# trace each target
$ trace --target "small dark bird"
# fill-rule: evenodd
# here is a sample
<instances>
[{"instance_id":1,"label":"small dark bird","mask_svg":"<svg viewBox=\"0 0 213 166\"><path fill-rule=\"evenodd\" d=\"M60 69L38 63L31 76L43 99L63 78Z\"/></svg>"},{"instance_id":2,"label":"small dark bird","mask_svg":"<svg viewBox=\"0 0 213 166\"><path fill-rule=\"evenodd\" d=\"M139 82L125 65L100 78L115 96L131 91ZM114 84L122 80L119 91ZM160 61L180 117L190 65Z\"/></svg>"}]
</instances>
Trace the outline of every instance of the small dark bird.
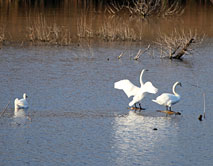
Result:
<instances>
[{"instance_id":1,"label":"small dark bird","mask_svg":"<svg viewBox=\"0 0 213 166\"><path fill-rule=\"evenodd\" d=\"M203 119L202 120L202 115L199 115L198 120L202 121Z\"/></svg>"}]
</instances>

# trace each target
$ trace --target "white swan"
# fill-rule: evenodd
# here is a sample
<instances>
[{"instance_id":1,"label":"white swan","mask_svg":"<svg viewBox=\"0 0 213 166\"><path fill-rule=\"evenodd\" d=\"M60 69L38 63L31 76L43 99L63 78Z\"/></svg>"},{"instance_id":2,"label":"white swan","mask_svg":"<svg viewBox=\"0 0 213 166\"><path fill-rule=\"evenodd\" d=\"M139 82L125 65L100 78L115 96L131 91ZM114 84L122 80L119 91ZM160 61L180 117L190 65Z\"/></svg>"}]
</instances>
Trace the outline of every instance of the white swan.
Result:
<instances>
[{"instance_id":1,"label":"white swan","mask_svg":"<svg viewBox=\"0 0 213 166\"><path fill-rule=\"evenodd\" d=\"M142 110L141 105L139 102L144 98L147 93L151 93L156 94L158 90L158 89L153 86L151 82L149 82L143 83L142 77L144 72L145 71L149 71L145 69L144 68L141 72L140 77L140 81L141 87L138 87L133 84L128 80L127 79L121 80L117 82L114 83L114 88L117 89L123 90L128 97L134 96L132 101L129 103L129 107L130 106L136 105L135 106L137 109L136 104L137 102Z\"/></svg>"},{"instance_id":2,"label":"white swan","mask_svg":"<svg viewBox=\"0 0 213 166\"><path fill-rule=\"evenodd\" d=\"M27 109L29 106L28 107L27 96L25 92L23 95L23 98L21 99L16 98L14 102L15 108L22 109Z\"/></svg>"},{"instance_id":3,"label":"white swan","mask_svg":"<svg viewBox=\"0 0 213 166\"><path fill-rule=\"evenodd\" d=\"M180 96L175 90L177 85L178 85L182 86L180 82L176 82L173 86L173 93L175 94L165 93L164 93L159 96L154 100L151 100L154 102L160 105L162 105L166 106L166 110L168 110L168 106L170 111L171 111L171 106L179 102L181 97Z\"/></svg>"}]
</instances>

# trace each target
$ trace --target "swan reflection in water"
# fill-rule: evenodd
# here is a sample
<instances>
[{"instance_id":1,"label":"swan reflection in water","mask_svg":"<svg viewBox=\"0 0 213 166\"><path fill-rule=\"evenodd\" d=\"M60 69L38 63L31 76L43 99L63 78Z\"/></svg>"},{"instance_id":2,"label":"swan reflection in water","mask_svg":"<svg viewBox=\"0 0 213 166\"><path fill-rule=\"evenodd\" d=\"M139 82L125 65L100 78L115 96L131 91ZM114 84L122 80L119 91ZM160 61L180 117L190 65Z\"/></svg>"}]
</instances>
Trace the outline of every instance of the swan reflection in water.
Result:
<instances>
[{"instance_id":1,"label":"swan reflection in water","mask_svg":"<svg viewBox=\"0 0 213 166\"><path fill-rule=\"evenodd\" d=\"M117 165L128 165L128 161L131 166L131 162L139 160L140 161L144 159L152 161L154 156L159 156L158 152L163 151L162 147L167 146L167 144L172 144L177 142L177 130L175 129L177 126L177 118L155 117L139 115L131 110L127 116L120 117L116 117L113 126L113 149L116 153L116 161ZM173 139L171 141L170 138L172 134ZM155 130L157 127L157 131Z\"/></svg>"},{"instance_id":2,"label":"swan reflection in water","mask_svg":"<svg viewBox=\"0 0 213 166\"><path fill-rule=\"evenodd\" d=\"M18 126L23 125L24 125L29 122L31 122L31 118L27 115L26 114L27 109L19 108L15 107L14 111L13 120L13 124Z\"/></svg>"}]
</instances>

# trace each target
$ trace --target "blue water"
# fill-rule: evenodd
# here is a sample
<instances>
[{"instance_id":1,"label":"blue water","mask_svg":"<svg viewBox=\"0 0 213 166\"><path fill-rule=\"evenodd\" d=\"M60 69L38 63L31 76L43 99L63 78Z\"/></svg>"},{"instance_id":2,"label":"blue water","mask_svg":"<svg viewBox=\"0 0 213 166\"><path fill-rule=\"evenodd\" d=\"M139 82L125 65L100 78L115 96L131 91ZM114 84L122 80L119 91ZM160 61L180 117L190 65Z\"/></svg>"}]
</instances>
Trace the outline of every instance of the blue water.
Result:
<instances>
[{"instance_id":1,"label":"blue water","mask_svg":"<svg viewBox=\"0 0 213 166\"><path fill-rule=\"evenodd\" d=\"M3 111L6 105L10 102L7 109L0 119L0 166L27 165L34 166L41 165L49 166L60 165L71 165L80 166L85 165L128 166L132 165L157 166L161 165L168 166L175 165L190 166L210 166L213 162L213 121L212 104L213 96L212 77L213 69L212 42L206 42L199 47L194 55L185 57L183 61L171 61L167 59L161 59L156 49L152 56L147 53L140 57L139 61L134 61L131 56L137 53L139 46L124 46L129 49L120 60L116 59L124 49L122 45L110 46L75 47L69 48L65 47L3 47L0 51L0 110ZM139 85L139 76L142 68L150 69L144 75L144 81L151 81L160 91L155 95L147 95L142 102L142 106L147 109L141 113L136 113L127 109L130 101L122 91L113 88L114 82L123 79L130 79L135 85ZM171 92L172 84L179 80L183 86L177 87L177 91L181 96L181 101L171 108L175 111L181 112L181 116L167 116L155 111L166 109L150 100L164 92ZM21 110L15 113L13 102L16 97L21 98L23 93L28 93L29 110ZM196 118L203 113L204 105L203 94L205 94L206 119L201 122Z\"/></svg>"}]
</instances>

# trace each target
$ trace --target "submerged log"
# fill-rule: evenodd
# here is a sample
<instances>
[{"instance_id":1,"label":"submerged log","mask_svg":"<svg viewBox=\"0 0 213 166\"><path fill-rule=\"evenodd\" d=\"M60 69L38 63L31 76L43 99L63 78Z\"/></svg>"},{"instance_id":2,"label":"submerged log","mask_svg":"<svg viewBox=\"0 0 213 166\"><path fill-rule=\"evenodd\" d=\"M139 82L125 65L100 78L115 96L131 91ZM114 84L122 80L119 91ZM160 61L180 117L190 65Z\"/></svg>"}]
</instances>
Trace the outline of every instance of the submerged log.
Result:
<instances>
[{"instance_id":1,"label":"submerged log","mask_svg":"<svg viewBox=\"0 0 213 166\"><path fill-rule=\"evenodd\" d=\"M173 111L167 110L157 110L157 112L161 112L166 114L167 115L174 115L172 114L178 115L182 115L180 114L182 113Z\"/></svg>"},{"instance_id":2,"label":"submerged log","mask_svg":"<svg viewBox=\"0 0 213 166\"><path fill-rule=\"evenodd\" d=\"M128 109L137 111L138 109L138 111L145 110L147 109L144 108L132 107L128 107Z\"/></svg>"}]
</instances>

